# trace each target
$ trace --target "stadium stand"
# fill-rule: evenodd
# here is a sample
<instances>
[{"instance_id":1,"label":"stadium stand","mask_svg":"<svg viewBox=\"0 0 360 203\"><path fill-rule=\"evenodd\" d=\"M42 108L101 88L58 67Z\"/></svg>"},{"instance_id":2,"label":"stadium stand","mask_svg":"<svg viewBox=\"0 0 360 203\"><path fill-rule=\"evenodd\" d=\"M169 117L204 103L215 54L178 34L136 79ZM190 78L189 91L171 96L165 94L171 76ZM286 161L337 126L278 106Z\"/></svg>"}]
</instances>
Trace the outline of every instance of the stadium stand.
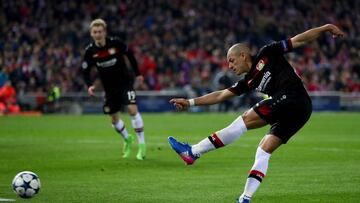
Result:
<instances>
[{"instance_id":1,"label":"stadium stand","mask_svg":"<svg viewBox=\"0 0 360 203\"><path fill-rule=\"evenodd\" d=\"M74 1L19 0L17 1L3 1L0 16L0 86L8 78L20 96L28 92L39 93L46 93L55 85L59 86L62 93L73 92L81 92L86 90L85 84L79 73L85 45L90 42L88 27L91 20L100 17L108 22L109 34L118 36L125 40L134 51L138 60L140 69L145 78L145 84L137 89L142 90L175 90L187 87L199 95L219 87L215 78L227 65L225 59L226 51L233 43L241 41L249 42L254 50L269 42L289 37L312 27L328 23L333 23L341 27L347 34L343 40L334 41L330 35L326 35L310 45L287 56L305 82L308 91L327 91L360 92L360 1L292 0L260 1L254 3L250 0L239 1L235 0L192 1L188 0L132 0L118 1L110 0L98 2L81 0Z\"/></svg>"}]
</instances>

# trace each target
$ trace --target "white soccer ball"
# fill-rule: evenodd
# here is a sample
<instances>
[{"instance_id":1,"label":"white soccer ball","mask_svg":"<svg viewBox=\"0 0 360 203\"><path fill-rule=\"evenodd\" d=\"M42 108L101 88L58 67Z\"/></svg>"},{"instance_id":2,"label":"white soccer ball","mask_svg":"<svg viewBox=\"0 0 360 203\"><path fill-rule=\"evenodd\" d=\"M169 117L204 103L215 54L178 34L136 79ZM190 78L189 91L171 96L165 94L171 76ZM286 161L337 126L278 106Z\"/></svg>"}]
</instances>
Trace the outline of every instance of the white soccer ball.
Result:
<instances>
[{"instance_id":1,"label":"white soccer ball","mask_svg":"<svg viewBox=\"0 0 360 203\"><path fill-rule=\"evenodd\" d=\"M24 171L19 173L14 177L14 178L12 182L12 186L15 193L19 196L23 198L30 198L37 194L39 192L41 185L39 177L34 173L30 171Z\"/></svg>"}]
</instances>

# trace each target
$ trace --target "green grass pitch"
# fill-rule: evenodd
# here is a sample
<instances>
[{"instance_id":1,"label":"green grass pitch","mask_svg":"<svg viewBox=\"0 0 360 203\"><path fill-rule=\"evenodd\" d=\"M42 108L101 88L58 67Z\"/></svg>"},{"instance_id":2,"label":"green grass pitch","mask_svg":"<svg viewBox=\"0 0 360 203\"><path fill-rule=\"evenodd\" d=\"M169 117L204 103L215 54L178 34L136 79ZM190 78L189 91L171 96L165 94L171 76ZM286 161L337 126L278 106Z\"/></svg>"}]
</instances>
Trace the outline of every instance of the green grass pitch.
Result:
<instances>
[{"instance_id":1,"label":"green grass pitch","mask_svg":"<svg viewBox=\"0 0 360 203\"><path fill-rule=\"evenodd\" d=\"M174 136L180 140L195 143L213 132L226 126L240 114L199 114L175 113L173 114L143 114L148 151L146 161L138 161L135 157L137 148L135 143L131 159L121 159L122 140L111 127L108 117L102 115L86 116L65 116L59 115L35 117L0 117L0 198L14 199L18 202L110 202L133 203L211 203L233 203L242 191L248 172L252 165L257 144L268 130L268 127L250 131L233 144L205 155L192 166L186 166L170 148L167 141L168 136ZM291 139L288 144L282 146L271 158L268 173L261 186L253 198L253 202L359 202L360 196L360 113L314 113L306 126ZM11 187L12 179L19 171L30 170L38 174L42 183L41 191L35 198L23 200L14 194ZM128 115L124 117L129 132L133 132Z\"/></svg>"}]
</instances>

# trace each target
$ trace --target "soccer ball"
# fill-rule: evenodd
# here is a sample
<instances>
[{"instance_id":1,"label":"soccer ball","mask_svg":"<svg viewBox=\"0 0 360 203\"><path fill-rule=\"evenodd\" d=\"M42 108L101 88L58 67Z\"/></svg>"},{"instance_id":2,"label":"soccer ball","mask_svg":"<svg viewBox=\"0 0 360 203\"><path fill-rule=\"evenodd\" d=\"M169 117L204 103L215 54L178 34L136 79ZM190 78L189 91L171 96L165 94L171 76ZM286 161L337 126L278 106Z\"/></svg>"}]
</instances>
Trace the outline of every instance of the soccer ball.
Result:
<instances>
[{"instance_id":1,"label":"soccer ball","mask_svg":"<svg viewBox=\"0 0 360 203\"><path fill-rule=\"evenodd\" d=\"M41 186L39 177L34 173L30 171L24 171L19 173L14 177L14 178L12 182L12 186L15 193L19 196L23 198L30 198L37 194L39 191Z\"/></svg>"}]
</instances>

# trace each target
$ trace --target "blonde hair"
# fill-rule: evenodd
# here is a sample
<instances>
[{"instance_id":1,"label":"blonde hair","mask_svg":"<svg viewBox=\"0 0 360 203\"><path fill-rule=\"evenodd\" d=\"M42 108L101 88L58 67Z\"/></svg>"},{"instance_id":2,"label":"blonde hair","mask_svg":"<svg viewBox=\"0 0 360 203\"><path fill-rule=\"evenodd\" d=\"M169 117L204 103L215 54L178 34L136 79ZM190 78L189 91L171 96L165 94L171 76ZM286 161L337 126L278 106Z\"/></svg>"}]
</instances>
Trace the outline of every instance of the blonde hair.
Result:
<instances>
[{"instance_id":1,"label":"blonde hair","mask_svg":"<svg viewBox=\"0 0 360 203\"><path fill-rule=\"evenodd\" d=\"M91 22L89 28L90 26L90 29L96 26L102 26L106 31L107 26L106 22L102 19L98 18L99 19L96 19Z\"/></svg>"}]
</instances>

